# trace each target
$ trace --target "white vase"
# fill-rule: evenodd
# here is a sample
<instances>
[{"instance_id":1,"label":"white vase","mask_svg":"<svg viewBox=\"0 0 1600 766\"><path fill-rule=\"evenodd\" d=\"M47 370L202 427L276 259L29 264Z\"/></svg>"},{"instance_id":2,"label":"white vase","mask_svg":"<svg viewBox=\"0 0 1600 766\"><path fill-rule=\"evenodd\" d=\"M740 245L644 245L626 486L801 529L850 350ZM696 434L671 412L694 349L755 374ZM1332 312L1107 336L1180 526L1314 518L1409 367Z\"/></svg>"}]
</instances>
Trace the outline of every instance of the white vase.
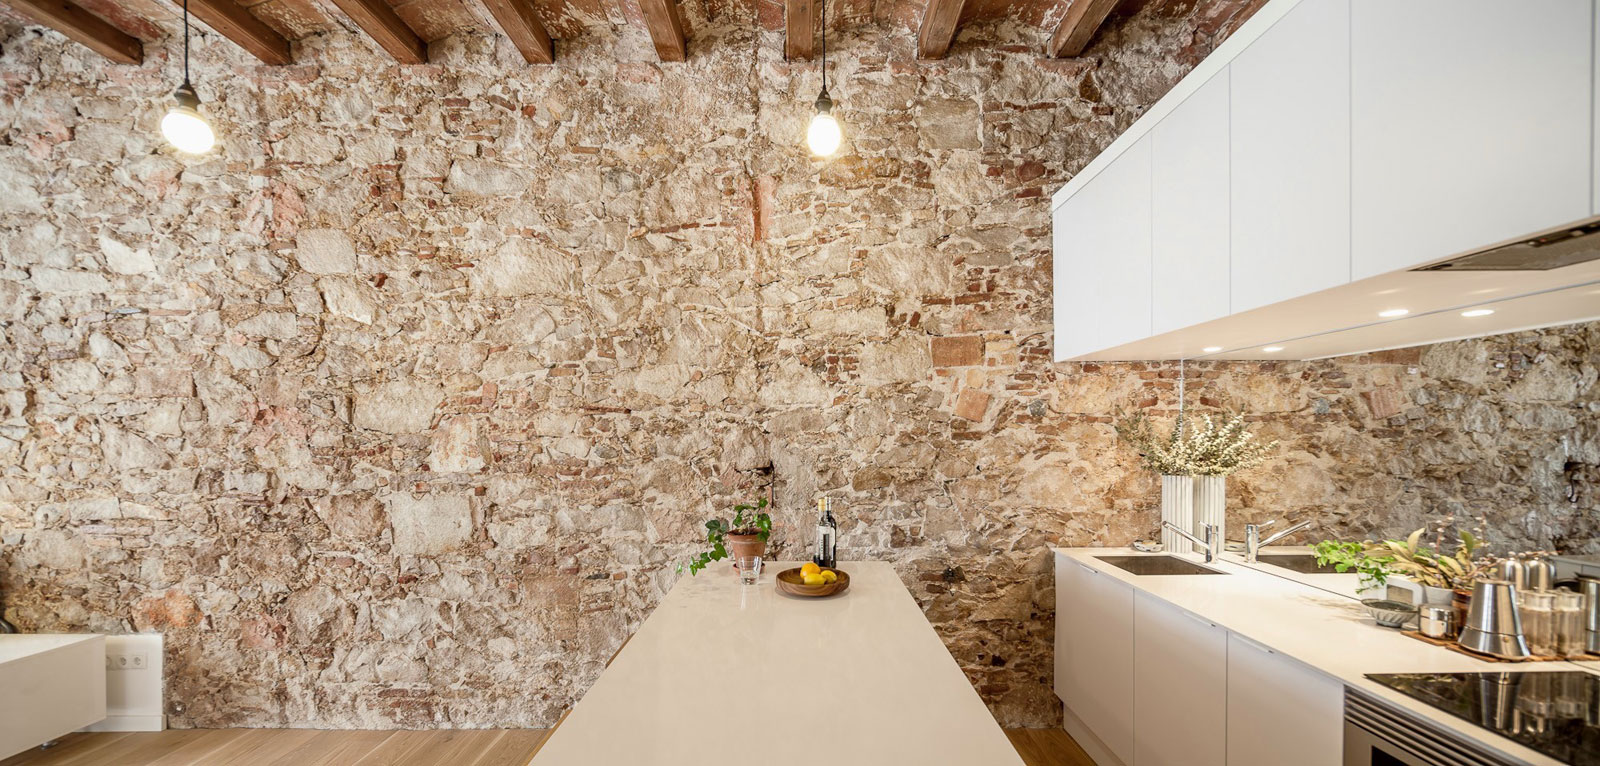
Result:
<instances>
[{"instance_id":1,"label":"white vase","mask_svg":"<svg viewBox=\"0 0 1600 766\"><path fill-rule=\"evenodd\" d=\"M1194 493L1193 508L1194 522L1191 530L1196 536L1204 538L1205 533L1204 528L1207 524L1215 526L1215 534L1220 541L1218 550L1222 550L1226 541L1225 524L1225 496L1226 476L1195 476L1193 480Z\"/></svg>"},{"instance_id":2,"label":"white vase","mask_svg":"<svg viewBox=\"0 0 1600 766\"><path fill-rule=\"evenodd\" d=\"M1193 528L1194 477L1188 476L1162 474L1161 479L1162 484L1161 505L1161 520L1185 530ZM1160 534L1164 549L1168 552L1179 553L1191 552L1192 544L1177 533L1163 527Z\"/></svg>"}]
</instances>

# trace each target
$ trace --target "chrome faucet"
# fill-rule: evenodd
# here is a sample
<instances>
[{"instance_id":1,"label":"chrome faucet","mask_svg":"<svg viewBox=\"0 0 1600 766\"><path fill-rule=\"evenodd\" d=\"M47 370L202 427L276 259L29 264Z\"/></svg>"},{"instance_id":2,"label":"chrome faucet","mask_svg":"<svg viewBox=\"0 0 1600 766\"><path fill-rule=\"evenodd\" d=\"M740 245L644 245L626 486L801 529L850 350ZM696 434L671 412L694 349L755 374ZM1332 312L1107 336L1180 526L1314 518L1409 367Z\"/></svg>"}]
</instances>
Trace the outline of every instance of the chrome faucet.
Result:
<instances>
[{"instance_id":1,"label":"chrome faucet","mask_svg":"<svg viewBox=\"0 0 1600 766\"><path fill-rule=\"evenodd\" d=\"M1203 548L1204 552L1204 561L1208 563L1213 562L1222 547L1222 540L1215 525L1209 524L1202 525L1205 533L1204 538L1197 536L1186 530L1167 521L1162 521L1163 527L1174 531L1194 544Z\"/></svg>"},{"instance_id":2,"label":"chrome faucet","mask_svg":"<svg viewBox=\"0 0 1600 766\"><path fill-rule=\"evenodd\" d=\"M1246 526L1246 562L1251 563L1257 563L1258 556L1260 549L1289 535L1312 526L1310 521L1303 521L1278 532L1264 539L1260 537L1261 530L1272 525L1276 521L1269 521L1259 525L1251 524Z\"/></svg>"}]
</instances>

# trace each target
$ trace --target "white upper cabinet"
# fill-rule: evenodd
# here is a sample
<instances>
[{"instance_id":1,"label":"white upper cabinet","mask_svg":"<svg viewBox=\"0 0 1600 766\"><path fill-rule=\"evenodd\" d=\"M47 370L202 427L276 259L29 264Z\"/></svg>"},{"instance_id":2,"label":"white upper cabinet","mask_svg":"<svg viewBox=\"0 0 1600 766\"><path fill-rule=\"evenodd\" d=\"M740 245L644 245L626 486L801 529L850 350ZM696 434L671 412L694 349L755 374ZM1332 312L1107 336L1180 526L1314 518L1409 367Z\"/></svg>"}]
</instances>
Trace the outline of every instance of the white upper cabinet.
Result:
<instances>
[{"instance_id":1,"label":"white upper cabinet","mask_svg":"<svg viewBox=\"0 0 1600 766\"><path fill-rule=\"evenodd\" d=\"M1152 259L1154 279L1152 289L1152 334L1158 334L1225 316L1229 313L1229 73L1226 68L1202 85L1151 131L1152 175Z\"/></svg>"},{"instance_id":2,"label":"white upper cabinet","mask_svg":"<svg viewBox=\"0 0 1600 766\"><path fill-rule=\"evenodd\" d=\"M1231 311L1237 313L1346 283L1350 275L1350 91L1349 0L1304 0L1231 63L1232 274Z\"/></svg>"},{"instance_id":3,"label":"white upper cabinet","mask_svg":"<svg viewBox=\"0 0 1600 766\"><path fill-rule=\"evenodd\" d=\"M1414 268L1600 216L1600 0L1268 0L1255 14L1053 197L1055 360L1319 358L1585 320L1594 314L1582 301L1528 300L1600 279L1600 262L1549 270L1414 272ZM1466 325L1442 319L1448 309L1493 301L1497 317ZM1374 321L1395 308L1408 309L1411 323Z\"/></svg>"},{"instance_id":4,"label":"white upper cabinet","mask_svg":"<svg viewBox=\"0 0 1600 766\"><path fill-rule=\"evenodd\" d=\"M1354 280L1404 269L1588 217L1592 208L1593 165L1577 160L1592 154L1594 0L1540 0L1531 3L1496 0L1350 0L1351 248Z\"/></svg>"},{"instance_id":5,"label":"white upper cabinet","mask_svg":"<svg viewBox=\"0 0 1600 766\"><path fill-rule=\"evenodd\" d=\"M1080 355L1151 335L1151 164L1150 141L1148 136L1133 145L1056 210L1053 216L1054 321L1057 359Z\"/></svg>"}]
</instances>

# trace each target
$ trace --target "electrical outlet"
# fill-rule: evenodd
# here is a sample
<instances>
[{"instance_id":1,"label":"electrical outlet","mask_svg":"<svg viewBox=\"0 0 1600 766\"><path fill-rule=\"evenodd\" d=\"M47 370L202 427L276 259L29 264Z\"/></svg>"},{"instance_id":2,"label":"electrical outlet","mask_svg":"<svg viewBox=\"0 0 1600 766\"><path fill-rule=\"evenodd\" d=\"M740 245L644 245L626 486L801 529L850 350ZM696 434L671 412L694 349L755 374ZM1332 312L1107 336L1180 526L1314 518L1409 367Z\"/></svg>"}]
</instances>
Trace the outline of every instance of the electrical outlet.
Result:
<instances>
[{"instance_id":1,"label":"electrical outlet","mask_svg":"<svg viewBox=\"0 0 1600 766\"><path fill-rule=\"evenodd\" d=\"M140 653L107 654L107 670L118 671L145 670L149 665L148 654Z\"/></svg>"}]
</instances>

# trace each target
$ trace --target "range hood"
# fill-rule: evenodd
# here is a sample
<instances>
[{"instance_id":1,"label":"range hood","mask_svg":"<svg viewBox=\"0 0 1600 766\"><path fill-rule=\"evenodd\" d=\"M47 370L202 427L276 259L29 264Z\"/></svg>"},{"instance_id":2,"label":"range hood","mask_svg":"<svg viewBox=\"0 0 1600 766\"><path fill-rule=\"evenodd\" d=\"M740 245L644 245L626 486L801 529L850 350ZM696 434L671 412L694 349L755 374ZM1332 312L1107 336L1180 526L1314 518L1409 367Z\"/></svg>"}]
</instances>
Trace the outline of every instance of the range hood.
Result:
<instances>
[{"instance_id":1,"label":"range hood","mask_svg":"<svg viewBox=\"0 0 1600 766\"><path fill-rule=\"evenodd\" d=\"M1559 230L1513 243L1491 247L1441 262L1417 268L1412 271L1547 271L1600 259L1600 220Z\"/></svg>"}]
</instances>

